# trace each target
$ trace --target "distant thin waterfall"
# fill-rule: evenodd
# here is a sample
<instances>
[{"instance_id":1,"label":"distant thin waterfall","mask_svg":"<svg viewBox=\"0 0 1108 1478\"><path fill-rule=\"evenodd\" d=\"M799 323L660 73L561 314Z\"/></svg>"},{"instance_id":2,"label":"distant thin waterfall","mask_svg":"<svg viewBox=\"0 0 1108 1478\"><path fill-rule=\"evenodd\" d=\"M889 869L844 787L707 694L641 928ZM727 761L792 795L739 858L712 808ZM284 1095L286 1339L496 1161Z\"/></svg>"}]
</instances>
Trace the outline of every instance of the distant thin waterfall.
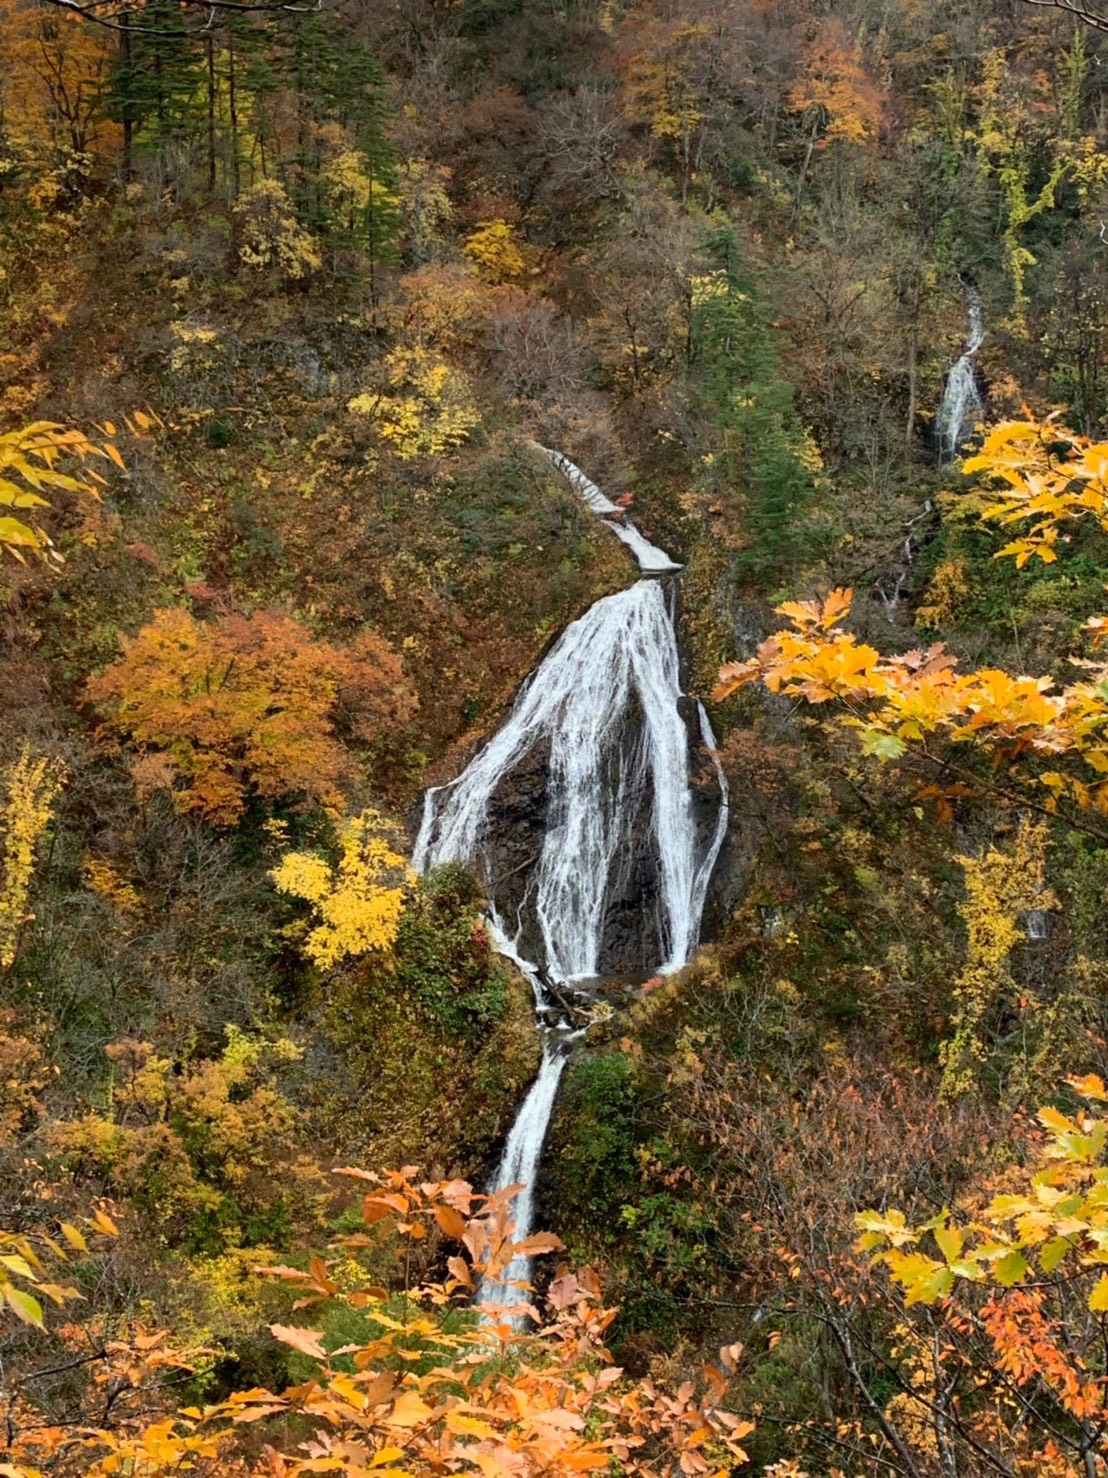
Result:
<instances>
[{"instance_id":1,"label":"distant thin waterfall","mask_svg":"<svg viewBox=\"0 0 1108 1478\"><path fill-rule=\"evenodd\" d=\"M953 460L962 444L972 435L975 424L984 409L977 383L974 360L984 340L983 314L979 296L975 288L966 286L969 323L965 350L948 373L937 421L937 436L940 461L947 462Z\"/></svg>"},{"instance_id":2,"label":"distant thin waterfall","mask_svg":"<svg viewBox=\"0 0 1108 1478\"><path fill-rule=\"evenodd\" d=\"M535 1182L543 1144L568 1050L581 1031L565 1018L563 987L593 981L601 972L613 897L626 892L634 861L652 880L656 899L637 898L644 942L652 920L653 969L667 974L683 966L696 948L705 896L727 825L726 785L706 712L699 706L699 739L712 758L721 793L721 806L706 846L699 837L690 782L690 732L681 710L680 667L675 628L663 581L647 578L599 601L566 629L524 685L505 723L456 780L428 791L413 861L418 871L447 862L463 863L480 875L490 895L489 926L493 943L531 979L544 1040L541 1068L517 1115L491 1189L523 1183L513 1210L517 1239L531 1232ZM543 818L526 862L509 870L515 876L516 933L503 921L510 908L496 861L496 802L516 774L538 764L543 774ZM562 454L546 452L588 507L603 517L619 509ZM611 525L651 575L681 568L625 522ZM515 1302L510 1283L528 1278L529 1261L517 1258L500 1283L481 1290L489 1303Z\"/></svg>"}]
</instances>

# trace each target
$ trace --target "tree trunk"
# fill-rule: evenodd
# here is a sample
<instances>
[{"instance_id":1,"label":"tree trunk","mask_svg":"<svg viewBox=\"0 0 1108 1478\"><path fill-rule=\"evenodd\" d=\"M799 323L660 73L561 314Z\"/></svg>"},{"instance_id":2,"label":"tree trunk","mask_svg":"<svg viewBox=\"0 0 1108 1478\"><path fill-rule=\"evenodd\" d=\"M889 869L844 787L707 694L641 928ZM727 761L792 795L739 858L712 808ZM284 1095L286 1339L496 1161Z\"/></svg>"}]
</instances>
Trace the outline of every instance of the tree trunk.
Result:
<instances>
[{"instance_id":1,"label":"tree trunk","mask_svg":"<svg viewBox=\"0 0 1108 1478\"><path fill-rule=\"evenodd\" d=\"M209 32L206 37L207 87L207 155L208 191L210 196L215 194L216 180L216 107L217 87L215 65L214 36Z\"/></svg>"},{"instance_id":2,"label":"tree trunk","mask_svg":"<svg viewBox=\"0 0 1108 1478\"><path fill-rule=\"evenodd\" d=\"M228 29L228 99L230 134L232 195L236 200L240 191L240 177L238 135L237 84L235 65L234 40L233 28ZM263 156L262 172L264 176L265 170Z\"/></svg>"},{"instance_id":3,"label":"tree trunk","mask_svg":"<svg viewBox=\"0 0 1108 1478\"><path fill-rule=\"evenodd\" d=\"M121 110L123 141L122 173L125 183L133 180L133 129L132 106L130 95L132 84L132 48L129 11L124 10L120 16L119 42L124 93Z\"/></svg>"},{"instance_id":4,"label":"tree trunk","mask_svg":"<svg viewBox=\"0 0 1108 1478\"><path fill-rule=\"evenodd\" d=\"M822 108L817 108L798 181L797 189L788 229L791 231L799 212L807 173L818 135L822 120Z\"/></svg>"}]
</instances>

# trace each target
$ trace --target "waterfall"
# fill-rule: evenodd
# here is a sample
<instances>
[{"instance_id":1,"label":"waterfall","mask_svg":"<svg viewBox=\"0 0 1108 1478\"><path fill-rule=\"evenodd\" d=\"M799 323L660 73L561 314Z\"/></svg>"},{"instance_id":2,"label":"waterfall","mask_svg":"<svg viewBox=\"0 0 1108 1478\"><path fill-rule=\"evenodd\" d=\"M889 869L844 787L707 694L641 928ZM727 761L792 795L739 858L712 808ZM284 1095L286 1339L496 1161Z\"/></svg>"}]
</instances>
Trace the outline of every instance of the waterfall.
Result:
<instances>
[{"instance_id":1,"label":"waterfall","mask_svg":"<svg viewBox=\"0 0 1108 1478\"><path fill-rule=\"evenodd\" d=\"M966 284L968 315L968 333L965 349L948 374L936 425L939 456L941 462L952 461L962 444L972 433L976 421L984 409L977 384L974 361L984 339L983 315L979 296L975 288Z\"/></svg>"},{"instance_id":2,"label":"waterfall","mask_svg":"<svg viewBox=\"0 0 1108 1478\"><path fill-rule=\"evenodd\" d=\"M547 457L558 470L563 473L586 507L609 520L608 526L617 537L628 546L644 573L660 574L675 572L681 568L670 556L647 541L630 521L623 519L621 507L609 499L579 468L560 452L545 447L538 443L530 443L533 447Z\"/></svg>"},{"instance_id":3,"label":"waterfall","mask_svg":"<svg viewBox=\"0 0 1108 1478\"><path fill-rule=\"evenodd\" d=\"M613 909L632 907L639 921L638 940L650 969L669 974L684 965L696 948L706 893L727 825L727 788L706 711L698 704L699 739L712 758L722 801L709 839L700 839L690 782L690 732L682 712L678 645L665 582L653 577L681 568L625 520L609 525L637 557L645 578L597 603L567 627L520 690L508 719L456 780L428 791L413 860L418 871L447 862L463 863L481 876L489 895L488 924L493 941L531 980L544 1047L539 1073L520 1107L490 1189L523 1183L513 1210L517 1239L530 1233L535 1178L561 1075L572 1043L582 1034L566 1016L564 998L600 976L610 956ZM529 843L524 862L504 870L498 811L506 791L538 766L541 816L524 809ZM586 505L602 516L620 510L566 458L543 448ZM515 1302L510 1283L528 1278L528 1260L517 1259L496 1286L481 1290L489 1303ZM504 921L514 911L515 933Z\"/></svg>"}]
</instances>

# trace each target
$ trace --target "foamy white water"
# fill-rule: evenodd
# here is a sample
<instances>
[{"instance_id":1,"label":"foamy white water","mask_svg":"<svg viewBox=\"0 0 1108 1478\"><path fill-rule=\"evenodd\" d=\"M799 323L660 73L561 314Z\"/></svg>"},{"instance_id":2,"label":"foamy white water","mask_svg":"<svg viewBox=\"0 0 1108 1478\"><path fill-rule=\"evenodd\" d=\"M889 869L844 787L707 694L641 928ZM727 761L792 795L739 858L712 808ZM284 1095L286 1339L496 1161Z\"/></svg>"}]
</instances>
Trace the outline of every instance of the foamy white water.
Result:
<instances>
[{"instance_id":1,"label":"foamy white water","mask_svg":"<svg viewBox=\"0 0 1108 1478\"><path fill-rule=\"evenodd\" d=\"M524 685L505 723L456 780L428 791L413 860L418 871L450 861L470 866L490 890L489 931L494 943L531 981L544 1040L541 1068L517 1115L490 1190L523 1183L514 1207L515 1236L522 1239L532 1230L535 1186L542 1148L568 1051L580 1033L565 1019L559 987L593 979L600 972L607 915L616 887L625 884L635 852L647 846L659 896L643 914L643 939L657 938L659 954L652 967L667 974L683 966L696 948L706 893L727 825L726 785L706 711L699 705L699 734L713 761L721 792L720 811L706 849L699 842L690 788L690 734L682 713L677 639L663 581L648 577L596 603L565 630ZM498 910L493 812L494 798L512 772L538 756L545 764L545 821L513 936ZM543 449L590 508L603 516L617 507L563 455ZM632 549L644 571L669 573L681 568L626 524L610 525ZM517 1302L511 1283L528 1279L530 1260L520 1257L483 1295L492 1304ZM540 960L525 958L520 941L524 935L542 947ZM637 836L649 798L649 836Z\"/></svg>"},{"instance_id":2,"label":"foamy white water","mask_svg":"<svg viewBox=\"0 0 1108 1478\"><path fill-rule=\"evenodd\" d=\"M610 529L630 550L645 573L659 574L675 572L681 568L667 553L647 541L630 519L623 516L623 511L564 454L536 443L531 444L544 454L567 479L574 490L589 509L606 519Z\"/></svg>"},{"instance_id":3,"label":"foamy white water","mask_svg":"<svg viewBox=\"0 0 1108 1478\"><path fill-rule=\"evenodd\" d=\"M646 579L601 600L569 626L522 689L507 721L457 780L428 794L413 863L419 871L451 860L469 865L487 879L490 802L506 776L541 744L549 745L548 813L537 870L534 908L545 948L545 967L557 981L577 981L597 975L610 876L628 847L646 782L652 783L654 836L661 874L661 901L667 946L661 966L679 968L695 945L694 884L698 861L688 776L688 732L677 705L680 697L678 649L661 582ZM631 701L637 701L643 733L633 749L625 742Z\"/></svg>"},{"instance_id":4,"label":"foamy white water","mask_svg":"<svg viewBox=\"0 0 1108 1478\"><path fill-rule=\"evenodd\" d=\"M525 1238L533 1228L534 1194L541 1154L558 1087L567 1059L565 1044L549 1037L544 1043L540 1070L517 1114L499 1166L489 1188L490 1194L519 1183L522 1187L516 1197L513 1209L516 1241ZM530 1280L532 1258L519 1252L511 1260L501 1277L483 1279L479 1297L488 1306L512 1307L526 1298L519 1288ZM524 1321L514 1317L511 1322L517 1327Z\"/></svg>"},{"instance_id":5,"label":"foamy white water","mask_svg":"<svg viewBox=\"0 0 1108 1478\"><path fill-rule=\"evenodd\" d=\"M983 408L975 374L974 359L984 340L983 314L978 292L972 287L967 285L968 333L965 349L948 374L937 420L937 431L940 461L952 460L965 440L971 435Z\"/></svg>"}]
</instances>

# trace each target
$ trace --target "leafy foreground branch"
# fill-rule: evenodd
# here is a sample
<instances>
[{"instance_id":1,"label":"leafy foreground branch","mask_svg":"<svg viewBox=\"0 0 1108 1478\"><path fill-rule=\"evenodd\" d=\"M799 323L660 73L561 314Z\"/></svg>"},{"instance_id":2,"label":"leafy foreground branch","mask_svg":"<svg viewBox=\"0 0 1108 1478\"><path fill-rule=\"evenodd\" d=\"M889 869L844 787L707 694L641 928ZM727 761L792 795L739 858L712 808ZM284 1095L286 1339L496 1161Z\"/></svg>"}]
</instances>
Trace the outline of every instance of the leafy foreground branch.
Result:
<instances>
[{"instance_id":1,"label":"leafy foreground branch","mask_svg":"<svg viewBox=\"0 0 1108 1478\"><path fill-rule=\"evenodd\" d=\"M897 1209L863 1212L855 1219L862 1234L857 1245L890 1278L889 1301L902 1312L886 1362L901 1388L885 1413L911 1449L911 1473L930 1473L929 1454L941 1460L941 1473L1031 1474L1091 1478L1104 1472L1108 1412L1108 1169L1103 1162L1108 1137L1107 1088L1093 1075L1068 1080L1082 1106L1071 1117L1050 1106L1038 1111L1045 1138L1030 1168L1000 1177L1002 1190L914 1225Z\"/></svg>"},{"instance_id":2,"label":"leafy foreground branch","mask_svg":"<svg viewBox=\"0 0 1108 1478\"><path fill-rule=\"evenodd\" d=\"M516 1254L535 1255L560 1250L558 1239L542 1233L515 1244L509 1214L513 1188L485 1197L460 1180L417 1184L412 1167L382 1176L354 1169L337 1173L365 1183L360 1230L337 1240L330 1259L312 1257L306 1270L282 1265L258 1270L296 1290L295 1310L341 1308L361 1337L334 1347L319 1327L272 1324L271 1332L307 1371L304 1378L278 1392L260 1388L241 1391L212 1406L150 1415L158 1384L152 1380L136 1412L109 1426L40 1425L28 1403L8 1412L8 1450L0 1464L2 1478L38 1478L44 1474L126 1474L141 1478L177 1472L290 1475L327 1472L395 1478L418 1474L568 1475L611 1468L646 1478L725 1473L747 1459L740 1443L754 1428L720 1408L737 1349L728 1349L720 1366L706 1366L704 1395L687 1383L671 1396L647 1381L631 1382L612 1363L603 1339L616 1311L600 1307L595 1277L561 1270L549 1289L545 1318L532 1304L525 1284L513 1306L472 1305L483 1277L501 1278ZM157 1337L144 1336L117 1388L139 1390L153 1348L168 1362ZM444 1257L445 1278L413 1280L410 1274L439 1243L457 1244L458 1253ZM402 1272L396 1291L366 1280L364 1265L390 1256ZM536 1321L536 1332L522 1335L512 1321L525 1313ZM248 1434L255 1427L268 1439L261 1451ZM119 1363L119 1346L103 1354Z\"/></svg>"},{"instance_id":3,"label":"leafy foreground branch","mask_svg":"<svg viewBox=\"0 0 1108 1478\"><path fill-rule=\"evenodd\" d=\"M1069 662L1086 673L1085 679L1059 688L1050 677L1017 676L992 668L960 673L956 658L941 644L886 657L841 628L850 611L854 592L837 588L823 601L785 602L776 609L793 624L764 642L752 660L724 665L712 697L718 703L753 681L761 681L773 692L838 707L849 726L857 730L865 752L892 761L913 753L934 759L927 742L934 739L986 754L993 767L1022 758L1043 761L1038 767L1025 765L1018 778L1043 799L1039 809L1053 813L1064 799L1080 809L1108 813L1108 660L1071 656ZM1046 420L1039 422L1029 418L996 426L964 469L1000 486L1000 492L972 492L973 509L983 520L1008 526L1029 524L1028 532L997 551L996 558L1014 557L1018 569L1034 556L1050 564L1070 525L1091 520L1108 533L1108 443L1096 444ZM1108 616L1095 615L1083 626L1094 651L1108 635ZM942 803L966 790L960 782L944 791L928 789ZM963 776L944 754L941 759Z\"/></svg>"},{"instance_id":4,"label":"leafy foreground branch","mask_svg":"<svg viewBox=\"0 0 1108 1478\"><path fill-rule=\"evenodd\" d=\"M1026 755L1048 759L1050 767L1029 775L1031 785L1045 790L1044 809L1054 811L1063 797L1108 815L1108 695L1108 660L1070 659L1088 670L1088 679L1056 690L1052 679L1014 676L998 668L959 673L954 656L941 644L886 657L839 626L849 612L854 592L837 588L823 601L786 602L776 609L791 620L792 628L773 634L750 661L726 664L712 696L719 703L750 682L761 681L773 692L839 707L848 726L857 730L865 752L892 761L913 752L926 753L929 738L988 752L994 759L1011 761ZM1094 641L1101 637L1103 617L1087 623ZM1080 762L1076 772L1057 768L1062 757Z\"/></svg>"}]
</instances>

